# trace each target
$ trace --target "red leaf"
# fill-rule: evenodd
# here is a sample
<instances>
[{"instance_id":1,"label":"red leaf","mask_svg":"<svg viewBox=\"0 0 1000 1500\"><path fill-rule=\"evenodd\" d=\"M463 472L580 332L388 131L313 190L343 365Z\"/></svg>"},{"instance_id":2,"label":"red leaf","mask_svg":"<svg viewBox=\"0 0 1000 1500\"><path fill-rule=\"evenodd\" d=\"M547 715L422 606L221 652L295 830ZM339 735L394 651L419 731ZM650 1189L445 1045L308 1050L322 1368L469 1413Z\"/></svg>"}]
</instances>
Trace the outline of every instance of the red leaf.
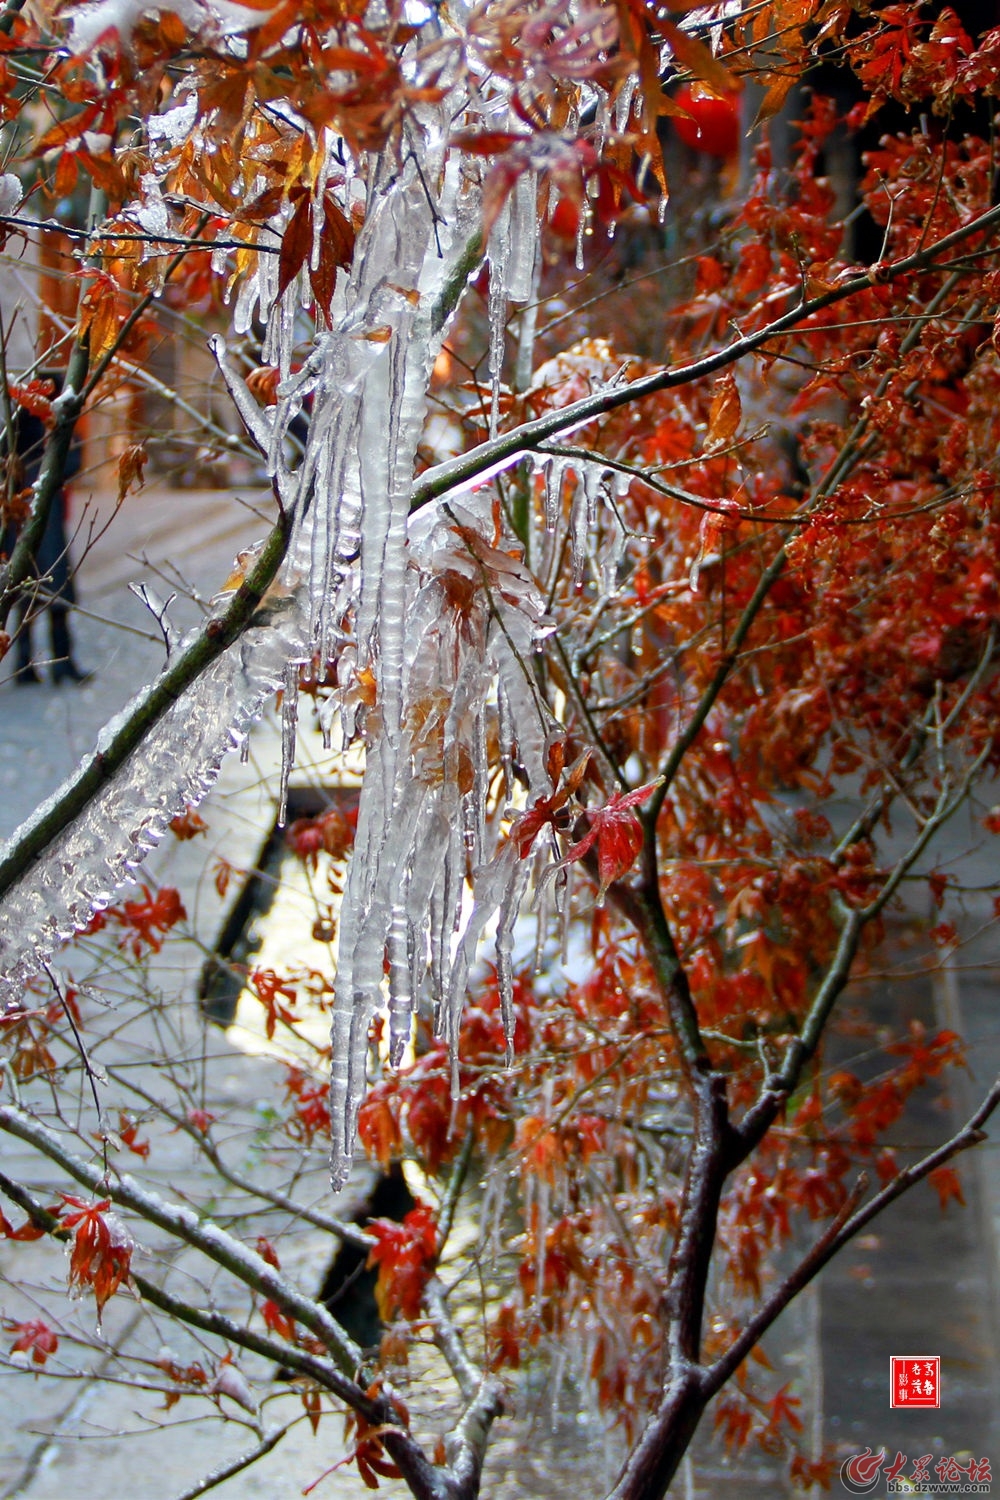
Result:
<instances>
[{"instance_id":1,"label":"red leaf","mask_svg":"<svg viewBox=\"0 0 1000 1500\"><path fill-rule=\"evenodd\" d=\"M290 1342L294 1342L295 1336L294 1320L288 1317L273 1300L267 1299L261 1304L261 1311L265 1324L270 1331Z\"/></svg>"},{"instance_id":2,"label":"red leaf","mask_svg":"<svg viewBox=\"0 0 1000 1500\"><path fill-rule=\"evenodd\" d=\"M30 1352L34 1364L43 1365L48 1357L57 1351L59 1343L58 1335L41 1320L30 1320L19 1323L5 1321L4 1326L7 1332L17 1335L11 1346L11 1353Z\"/></svg>"},{"instance_id":3,"label":"red leaf","mask_svg":"<svg viewBox=\"0 0 1000 1500\"><path fill-rule=\"evenodd\" d=\"M64 1225L76 1229L70 1256L70 1284L92 1288L99 1312L128 1276L131 1256L134 1243L118 1217L110 1211L110 1199L89 1205L69 1195L64 1195L64 1201L77 1211L64 1216Z\"/></svg>"},{"instance_id":4,"label":"red leaf","mask_svg":"<svg viewBox=\"0 0 1000 1500\"><path fill-rule=\"evenodd\" d=\"M789 1384L785 1384L766 1405L770 1413L769 1424L773 1427L777 1427L783 1422L797 1431L801 1431L803 1427L802 1421L798 1415L796 1409L801 1406L801 1401L797 1398L788 1395Z\"/></svg>"},{"instance_id":5,"label":"red leaf","mask_svg":"<svg viewBox=\"0 0 1000 1500\"><path fill-rule=\"evenodd\" d=\"M299 200L284 233L279 256L278 296L281 297L308 257L312 246L313 220L312 202L308 195L304 194Z\"/></svg>"},{"instance_id":6,"label":"red leaf","mask_svg":"<svg viewBox=\"0 0 1000 1500\"><path fill-rule=\"evenodd\" d=\"M431 1210L423 1205L419 1205L406 1215L401 1223L383 1219L374 1219L367 1226L377 1243L369 1255L369 1264L379 1266L376 1296L383 1321L389 1322L397 1311L409 1318L419 1317L424 1289L433 1271L437 1250L437 1227Z\"/></svg>"},{"instance_id":7,"label":"red leaf","mask_svg":"<svg viewBox=\"0 0 1000 1500\"><path fill-rule=\"evenodd\" d=\"M501 154L517 143L528 141L532 138L521 134L497 131L461 133L453 137L451 144L469 154L485 156Z\"/></svg>"},{"instance_id":8,"label":"red leaf","mask_svg":"<svg viewBox=\"0 0 1000 1500\"><path fill-rule=\"evenodd\" d=\"M309 271L310 282L317 308L328 321L338 268L348 269L352 263L355 238L354 227L331 194L324 196L324 222L320 237L318 265Z\"/></svg>"},{"instance_id":9,"label":"red leaf","mask_svg":"<svg viewBox=\"0 0 1000 1500\"><path fill-rule=\"evenodd\" d=\"M928 1183L933 1186L938 1195L942 1212L946 1212L949 1201L954 1198L960 1205L964 1206L965 1202L959 1177L956 1169L949 1165L942 1165L930 1172L927 1178Z\"/></svg>"},{"instance_id":10,"label":"red leaf","mask_svg":"<svg viewBox=\"0 0 1000 1500\"><path fill-rule=\"evenodd\" d=\"M569 848L563 864L580 859L596 844L599 881L598 901L602 901L609 886L628 872L642 848L643 829L632 809L649 798L660 783L653 781L626 794L614 793L604 808L586 811L591 826L584 838Z\"/></svg>"}]
</instances>

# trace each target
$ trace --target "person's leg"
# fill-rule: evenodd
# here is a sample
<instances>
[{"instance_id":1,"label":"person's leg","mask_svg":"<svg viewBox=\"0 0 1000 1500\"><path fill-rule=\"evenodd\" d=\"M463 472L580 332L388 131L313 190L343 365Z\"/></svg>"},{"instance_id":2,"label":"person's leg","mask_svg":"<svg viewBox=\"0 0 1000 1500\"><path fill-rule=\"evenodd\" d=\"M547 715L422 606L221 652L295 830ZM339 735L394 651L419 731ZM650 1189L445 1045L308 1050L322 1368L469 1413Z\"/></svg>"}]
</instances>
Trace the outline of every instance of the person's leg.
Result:
<instances>
[{"instance_id":1,"label":"person's leg","mask_svg":"<svg viewBox=\"0 0 1000 1500\"><path fill-rule=\"evenodd\" d=\"M27 604L23 602L15 607L14 617L15 633L15 651L16 669L14 675L14 682L20 685L38 685L41 679L32 662L31 641L31 627Z\"/></svg>"},{"instance_id":2,"label":"person's leg","mask_svg":"<svg viewBox=\"0 0 1000 1500\"><path fill-rule=\"evenodd\" d=\"M92 674L82 672L73 659L71 637L69 627L69 610L58 603L54 603L49 606L49 610L53 663L53 680L57 683L68 681L83 682L89 680Z\"/></svg>"}]
</instances>

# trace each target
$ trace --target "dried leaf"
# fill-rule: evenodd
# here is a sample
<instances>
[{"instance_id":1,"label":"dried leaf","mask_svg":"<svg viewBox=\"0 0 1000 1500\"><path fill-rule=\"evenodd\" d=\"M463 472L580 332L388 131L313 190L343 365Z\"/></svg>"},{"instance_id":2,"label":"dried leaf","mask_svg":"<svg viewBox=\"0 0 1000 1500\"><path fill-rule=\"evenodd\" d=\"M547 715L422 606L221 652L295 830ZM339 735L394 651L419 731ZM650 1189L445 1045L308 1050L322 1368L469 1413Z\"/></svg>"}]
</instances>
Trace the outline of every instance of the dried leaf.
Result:
<instances>
[{"instance_id":1,"label":"dried leaf","mask_svg":"<svg viewBox=\"0 0 1000 1500\"><path fill-rule=\"evenodd\" d=\"M708 451L724 447L733 439L739 428L742 418L742 406L735 378L731 372L727 372L717 381L710 410L706 447Z\"/></svg>"},{"instance_id":2,"label":"dried leaf","mask_svg":"<svg viewBox=\"0 0 1000 1500\"><path fill-rule=\"evenodd\" d=\"M127 446L122 453L118 465L118 480L117 503L122 504L131 486L135 483L140 489L143 482L143 472L148 456L145 446L141 444Z\"/></svg>"}]
</instances>

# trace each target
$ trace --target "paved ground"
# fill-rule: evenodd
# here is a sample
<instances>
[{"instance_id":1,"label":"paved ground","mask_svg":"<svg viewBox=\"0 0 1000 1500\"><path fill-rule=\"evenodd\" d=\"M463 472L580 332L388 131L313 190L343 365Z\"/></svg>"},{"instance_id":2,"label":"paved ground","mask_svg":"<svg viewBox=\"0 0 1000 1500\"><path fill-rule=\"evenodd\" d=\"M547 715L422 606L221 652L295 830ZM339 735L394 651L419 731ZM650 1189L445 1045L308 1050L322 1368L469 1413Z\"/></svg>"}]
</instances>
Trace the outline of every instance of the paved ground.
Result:
<instances>
[{"instance_id":1,"label":"paved ground","mask_svg":"<svg viewBox=\"0 0 1000 1500\"><path fill-rule=\"evenodd\" d=\"M921 1188L836 1265L784 1326L778 1352L789 1378L798 1374L810 1421L846 1451L897 1447L910 1455L970 1452L1000 1465L995 1249L1000 1221L1000 1150L991 1143L968 1158L962 1170L969 1206L941 1218L931 1191ZM96 674L84 687L15 688L0 663L0 835L8 833L64 777L104 723L161 664L164 646L149 611L126 586L143 580L162 599L177 590L170 614L178 629L197 618L200 603L223 583L236 550L263 532L269 507L266 495L151 491L129 499L118 516L107 498L84 511L81 535L95 538L79 574L83 612L76 625L79 661ZM165 1413L159 1398L132 1388L118 1393L90 1382L14 1376L0 1370L0 1397L6 1415L0 1439L0 1500L88 1500L96 1488L145 1500L181 1500L206 1472L254 1445L234 1406L227 1427L191 1422L183 1404ZM913 1117L914 1144L941 1138L949 1119L970 1109L977 1087L1000 1070L1000 1031L996 1003L997 944L987 930L947 984L922 981L869 995L870 1006L958 1028L970 1038L974 1077L953 1089L951 1109L939 1100ZM272 771L278 754L273 732L264 726L255 737L251 765L229 764L209 806L210 837L193 845L170 842L152 861L157 877L191 889L213 846L250 864L274 813L262 777ZM220 1043L202 1065L202 1098L226 1112L248 1139L248 1158L266 1180L280 1180L281 1162L252 1144L260 1135L259 1101L269 1093L267 1059L243 1057ZM339 1456L340 1421L327 1418L317 1442L303 1422L262 1464L217 1488L222 1500L296 1496ZM7 1318L28 1316L36 1291L66 1279L58 1252L0 1243L0 1309ZM888 1355L939 1352L944 1358L944 1401L940 1413L889 1413ZM776 1476L710 1464L703 1454L675 1487L679 1495L778 1494L784 1489ZM199 1168L181 1139L153 1122L156 1171L173 1194L194 1193ZM543 1475L512 1477L532 1462L528 1443L508 1445L498 1455L490 1500L507 1492L540 1497L547 1486ZM219 926L223 904L204 880L189 915L203 943L210 944ZM147 1336L123 1301L102 1331L108 1348ZM295 1251L306 1281L327 1250L307 1236ZM319 1499L360 1494L359 1480L341 1475L324 1480ZM299 1412L295 1396L272 1396L267 1414L268 1429ZM160 968L162 993L176 996L191 979ZM564 1436L586 1463L593 1434ZM184 542L183 578L174 574L169 562L178 537ZM3 1167L16 1177L20 1154L6 1146ZM84 1304L75 1304L65 1316L79 1321ZM980 874L985 885L995 876L987 861ZM17 1302L9 1277L23 1280ZM982 914L970 908L969 926Z\"/></svg>"}]
</instances>

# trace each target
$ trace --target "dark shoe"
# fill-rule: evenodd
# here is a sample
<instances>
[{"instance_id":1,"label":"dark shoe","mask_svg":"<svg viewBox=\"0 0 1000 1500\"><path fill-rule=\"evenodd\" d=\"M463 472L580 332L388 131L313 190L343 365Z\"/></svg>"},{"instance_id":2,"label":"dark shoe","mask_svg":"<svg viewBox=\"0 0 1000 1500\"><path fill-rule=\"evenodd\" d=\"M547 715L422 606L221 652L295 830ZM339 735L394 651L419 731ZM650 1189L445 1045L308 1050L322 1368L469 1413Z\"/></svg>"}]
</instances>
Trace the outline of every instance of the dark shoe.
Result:
<instances>
[{"instance_id":1,"label":"dark shoe","mask_svg":"<svg viewBox=\"0 0 1000 1500\"><path fill-rule=\"evenodd\" d=\"M66 682L71 682L75 684L84 684L93 680L95 675L92 671L82 671L72 660L59 660L53 665L52 672L53 681L56 685Z\"/></svg>"},{"instance_id":2,"label":"dark shoe","mask_svg":"<svg viewBox=\"0 0 1000 1500\"><path fill-rule=\"evenodd\" d=\"M30 664L20 666L15 672L13 679L16 685L24 686L29 685L40 685L42 680L35 668Z\"/></svg>"}]
</instances>

